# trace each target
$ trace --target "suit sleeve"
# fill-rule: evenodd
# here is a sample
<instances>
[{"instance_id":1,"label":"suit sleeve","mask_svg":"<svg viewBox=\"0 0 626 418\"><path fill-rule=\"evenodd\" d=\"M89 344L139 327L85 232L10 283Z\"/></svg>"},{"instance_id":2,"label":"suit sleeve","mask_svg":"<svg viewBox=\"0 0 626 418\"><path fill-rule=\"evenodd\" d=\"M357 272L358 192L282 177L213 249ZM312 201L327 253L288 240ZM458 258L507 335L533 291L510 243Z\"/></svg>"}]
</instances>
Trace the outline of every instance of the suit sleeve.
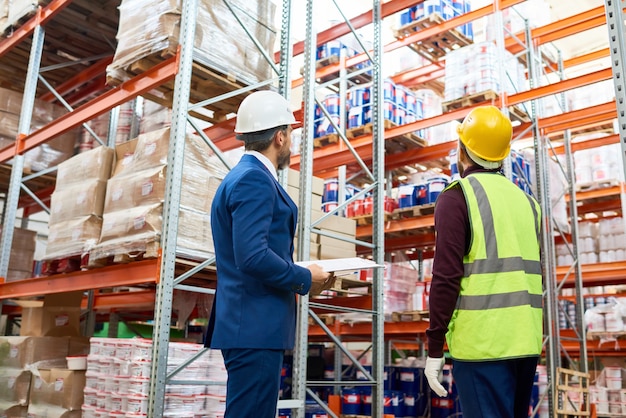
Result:
<instances>
[{"instance_id":1,"label":"suit sleeve","mask_svg":"<svg viewBox=\"0 0 626 418\"><path fill-rule=\"evenodd\" d=\"M232 210L235 261L238 269L263 281L266 285L302 294L307 294L311 286L311 276L310 271L282 258L271 249L270 244L271 240L290 240L277 245L290 245L294 238L288 234L284 236L270 236L275 200L279 198L276 193L275 184L257 173L251 172L241 177L232 191L229 201L229 206Z\"/></svg>"}]
</instances>

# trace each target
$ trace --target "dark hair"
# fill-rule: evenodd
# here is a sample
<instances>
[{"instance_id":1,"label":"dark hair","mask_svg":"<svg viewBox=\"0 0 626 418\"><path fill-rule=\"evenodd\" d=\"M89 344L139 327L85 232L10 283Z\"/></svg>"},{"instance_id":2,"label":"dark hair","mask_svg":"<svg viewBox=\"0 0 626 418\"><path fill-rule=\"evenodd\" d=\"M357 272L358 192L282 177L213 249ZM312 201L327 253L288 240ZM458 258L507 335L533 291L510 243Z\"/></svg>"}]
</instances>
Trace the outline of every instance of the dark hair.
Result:
<instances>
[{"instance_id":1,"label":"dark hair","mask_svg":"<svg viewBox=\"0 0 626 418\"><path fill-rule=\"evenodd\" d=\"M288 129L288 125L284 125L282 126L274 127L261 131L254 132L248 133L237 134L237 139L244 140L245 150L261 152L266 150L270 145L273 139L275 134L279 131L284 131Z\"/></svg>"}]
</instances>

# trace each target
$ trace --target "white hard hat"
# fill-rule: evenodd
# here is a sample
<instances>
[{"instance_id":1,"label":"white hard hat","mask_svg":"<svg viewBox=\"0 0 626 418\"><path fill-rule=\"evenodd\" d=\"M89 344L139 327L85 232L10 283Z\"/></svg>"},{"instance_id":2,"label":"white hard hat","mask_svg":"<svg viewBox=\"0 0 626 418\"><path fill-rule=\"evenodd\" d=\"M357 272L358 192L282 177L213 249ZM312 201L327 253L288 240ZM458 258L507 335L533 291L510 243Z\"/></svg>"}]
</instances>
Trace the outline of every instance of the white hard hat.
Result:
<instances>
[{"instance_id":1,"label":"white hard hat","mask_svg":"<svg viewBox=\"0 0 626 418\"><path fill-rule=\"evenodd\" d=\"M267 90L254 92L246 97L239 106L235 129L235 133L250 133L257 132L280 126L298 124L290 108L289 102L282 96L275 92Z\"/></svg>"}]
</instances>

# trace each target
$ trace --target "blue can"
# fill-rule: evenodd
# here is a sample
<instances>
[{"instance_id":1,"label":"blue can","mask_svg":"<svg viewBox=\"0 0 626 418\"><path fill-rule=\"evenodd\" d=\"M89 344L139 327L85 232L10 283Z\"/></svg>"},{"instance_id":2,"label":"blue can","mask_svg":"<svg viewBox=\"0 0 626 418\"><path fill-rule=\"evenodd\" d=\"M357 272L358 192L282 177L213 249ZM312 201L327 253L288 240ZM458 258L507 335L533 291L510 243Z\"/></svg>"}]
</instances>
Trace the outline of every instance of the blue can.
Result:
<instances>
[{"instance_id":1,"label":"blue can","mask_svg":"<svg viewBox=\"0 0 626 418\"><path fill-rule=\"evenodd\" d=\"M383 100L385 101L389 101L393 103L395 103L395 84L392 80L388 79L387 79L383 81Z\"/></svg>"},{"instance_id":2,"label":"blue can","mask_svg":"<svg viewBox=\"0 0 626 418\"><path fill-rule=\"evenodd\" d=\"M428 198L428 203L435 203L436 200L440 193L444 190L448 183L447 179L443 177L434 177L427 179L427 184L428 192L427 190Z\"/></svg>"},{"instance_id":3,"label":"blue can","mask_svg":"<svg viewBox=\"0 0 626 418\"><path fill-rule=\"evenodd\" d=\"M338 202L338 193L339 185L337 179L329 179L324 181L324 186L322 198L322 203L329 202Z\"/></svg>"},{"instance_id":4,"label":"blue can","mask_svg":"<svg viewBox=\"0 0 626 418\"><path fill-rule=\"evenodd\" d=\"M400 25L403 26L413 21L413 13L412 8L409 8L402 12L400 16Z\"/></svg>"},{"instance_id":5,"label":"blue can","mask_svg":"<svg viewBox=\"0 0 626 418\"><path fill-rule=\"evenodd\" d=\"M328 418L328 414L325 411L316 401L312 400L306 400L305 409L305 418Z\"/></svg>"},{"instance_id":6,"label":"blue can","mask_svg":"<svg viewBox=\"0 0 626 418\"><path fill-rule=\"evenodd\" d=\"M463 26L463 33L466 37L470 39L470 40L473 39L473 24L474 23L470 22ZM472 10L471 5L471 0L464 0L464 13L468 13Z\"/></svg>"},{"instance_id":7,"label":"blue can","mask_svg":"<svg viewBox=\"0 0 626 418\"><path fill-rule=\"evenodd\" d=\"M455 16L454 12L454 8L452 2L452 0L440 0L440 12L443 19L446 20L452 19Z\"/></svg>"},{"instance_id":8,"label":"blue can","mask_svg":"<svg viewBox=\"0 0 626 418\"><path fill-rule=\"evenodd\" d=\"M384 390L383 395L383 410L384 414L394 414L393 398L394 394L395 391L389 390Z\"/></svg>"},{"instance_id":9,"label":"blue can","mask_svg":"<svg viewBox=\"0 0 626 418\"><path fill-rule=\"evenodd\" d=\"M415 200L415 186L412 184L403 184L398 187L398 204L399 208L406 208L415 206L417 204ZM402 369L400 374L402 379L402 374L404 369Z\"/></svg>"},{"instance_id":10,"label":"blue can","mask_svg":"<svg viewBox=\"0 0 626 418\"><path fill-rule=\"evenodd\" d=\"M361 393L359 389L353 388L344 388L342 391L342 414L349 415L359 415L362 413L361 406Z\"/></svg>"},{"instance_id":11,"label":"blue can","mask_svg":"<svg viewBox=\"0 0 626 418\"><path fill-rule=\"evenodd\" d=\"M340 113L340 98L338 94L329 94L323 99L323 104L325 108L331 116L338 116Z\"/></svg>"},{"instance_id":12,"label":"blue can","mask_svg":"<svg viewBox=\"0 0 626 418\"><path fill-rule=\"evenodd\" d=\"M362 415L371 416L372 400L372 386L363 386L361 389L361 407Z\"/></svg>"},{"instance_id":13,"label":"blue can","mask_svg":"<svg viewBox=\"0 0 626 418\"><path fill-rule=\"evenodd\" d=\"M348 90L348 106L353 107L362 106L370 103L370 87L356 87Z\"/></svg>"},{"instance_id":14,"label":"blue can","mask_svg":"<svg viewBox=\"0 0 626 418\"><path fill-rule=\"evenodd\" d=\"M394 114L393 121L396 125L404 125L406 122L406 111L403 107L396 106L394 110Z\"/></svg>"},{"instance_id":15,"label":"blue can","mask_svg":"<svg viewBox=\"0 0 626 418\"><path fill-rule=\"evenodd\" d=\"M383 104L383 116L385 120L394 121L395 109L395 104L393 101L385 100Z\"/></svg>"},{"instance_id":16,"label":"blue can","mask_svg":"<svg viewBox=\"0 0 626 418\"><path fill-rule=\"evenodd\" d=\"M353 128L365 125L371 122L371 105L367 105L355 107L350 109L348 113L348 128Z\"/></svg>"},{"instance_id":17,"label":"blue can","mask_svg":"<svg viewBox=\"0 0 626 418\"><path fill-rule=\"evenodd\" d=\"M424 9L424 13L426 16L430 15L434 13L441 15L441 5L440 0L425 0L423 3Z\"/></svg>"},{"instance_id":18,"label":"blue can","mask_svg":"<svg viewBox=\"0 0 626 418\"><path fill-rule=\"evenodd\" d=\"M395 417L404 417L405 415L404 396L402 392L400 391L393 391L393 396L392 400L393 408L393 413Z\"/></svg>"}]
</instances>

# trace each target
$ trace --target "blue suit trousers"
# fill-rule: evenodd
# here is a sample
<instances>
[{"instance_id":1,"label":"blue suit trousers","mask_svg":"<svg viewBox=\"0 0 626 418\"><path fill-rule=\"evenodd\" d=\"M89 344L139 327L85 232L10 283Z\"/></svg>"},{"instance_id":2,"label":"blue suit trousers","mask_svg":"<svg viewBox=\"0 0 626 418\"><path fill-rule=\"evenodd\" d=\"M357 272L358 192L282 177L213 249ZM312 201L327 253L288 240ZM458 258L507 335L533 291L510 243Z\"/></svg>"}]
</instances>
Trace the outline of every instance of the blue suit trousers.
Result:
<instances>
[{"instance_id":1,"label":"blue suit trousers","mask_svg":"<svg viewBox=\"0 0 626 418\"><path fill-rule=\"evenodd\" d=\"M283 350L259 349L221 349L228 375L225 418L275 418L276 416L280 384L280 376L284 354Z\"/></svg>"},{"instance_id":2,"label":"blue suit trousers","mask_svg":"<svg viewBox=\"0 0 626 418\"><path fill-rule=\"evenodd\" d=\"M456 384L461 404L461 408L464 418L527 418L532 392L538 357L476 362L460 361L454 360L452 374Z\"/></svg>"}]
</instances>

